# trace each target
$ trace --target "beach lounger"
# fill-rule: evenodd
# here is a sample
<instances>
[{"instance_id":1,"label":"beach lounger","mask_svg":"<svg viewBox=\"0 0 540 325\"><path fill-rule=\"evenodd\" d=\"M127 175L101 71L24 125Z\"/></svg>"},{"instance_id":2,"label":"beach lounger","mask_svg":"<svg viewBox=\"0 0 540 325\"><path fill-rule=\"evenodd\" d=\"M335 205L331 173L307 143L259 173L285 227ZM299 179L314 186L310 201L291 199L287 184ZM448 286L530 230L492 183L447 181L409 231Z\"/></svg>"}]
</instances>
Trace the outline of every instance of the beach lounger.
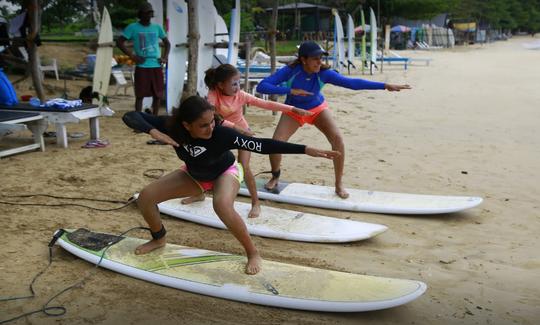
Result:
<instances>
[{"instance_id":1,"label":"beach lounger","mask_svg":"<svg viewBox=\"0 0 540 325\"><path fill-rule=\"evenodd\" d=\"M39 113L16 112L0 110L0 140L7 135L29 129L33 134L34 142L33 144L21 146L0 151L0 157L3 157L27 151L39 149L44 152L45 148L43 134L47 127L47 123Z\"/></svg>"},{"instance_id":2,"label":"beach lounger","mask_svg":"<svg viewBox=\"0 0 540 325\"><path fill-rule=\"evenodd\" d=\"M115 112L105 107L100 108L96 105L88 104L83 104L82 106L65 109L61 109L49 107L34 107L27 103L21 103L9 106L5 105L0 105L0 110L21 112L34 113L40 114L49 123L56 125L57 146L67 148L68 144L67 137L66 123L78 123L83 120L89 119L90 133L90 137L92 140L99 139L99 122L98 118L101 116L110 116Z\"/></svg>"},{"instance_id":3,"label":"beach lounger","mask_svg":"<svg viewBox=\"0 0 540 325\"><path fill-rule=\"evenodd\" d=\"M397 63L395 62L403 64L405 70L407 70L408 65L410 61L410 59L409 58L405 58L387 57L377 57L377 62L386 62L390 64L393 63L391 62Z\"/></svg>"},{"instance_id":4,"label":"beach lounger","mask_svg":"<svg viewBox=\"0 0 540 325\"><path fill-rule=\"evenodd\" d=\"M412 64L415 62L424 62L426 66L430 66L429 65L432 60L431 58L407 58L409 59L409 63ZM388 53L393 56L391 57L398 58L403 58L402 56L397 53L393 51L389 50Z\"/></svg>"}]
</instances>

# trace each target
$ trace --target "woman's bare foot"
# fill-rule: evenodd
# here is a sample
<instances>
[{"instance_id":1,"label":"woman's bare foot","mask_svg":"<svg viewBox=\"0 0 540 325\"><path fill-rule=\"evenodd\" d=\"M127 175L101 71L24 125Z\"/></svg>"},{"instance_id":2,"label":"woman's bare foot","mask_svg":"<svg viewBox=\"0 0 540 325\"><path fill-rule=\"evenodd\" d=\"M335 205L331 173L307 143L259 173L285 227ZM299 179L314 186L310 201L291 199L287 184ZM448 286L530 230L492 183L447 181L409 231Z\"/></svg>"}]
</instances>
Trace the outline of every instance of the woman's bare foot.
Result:
<instances>
[{"instance_id":1,"label":"woman's bare foot","mask_svg":"<svg viewBox=\"0 0 540 325\"><path fill-rule=\"evenodd\" d=\"M258 252L255 253L251 255L248 255L248 261L245 268L245 273L251 275L257 274L261 270L262 266L262 259Z\"/></svg>"},{"instance_id":2,"label":"woman's bare foot","mask_svg":"<svg viewBox=\"0 0 540 325\"><path fill-rule=\"evenodd\" d=\"M151 240L146 243L139 246L135 249L135 254L137 255L141 255L146 254L152 251L161 247L165 246L166 242L165 236L161 238L156 240Z\"/></svg>"},{"instance_id":3,"label":"woman's bare foot","mask_svg":"<svg viewBox=\"0 0 540 325\"><path fill-rule=\"evenodd\" d=\"M199 195L193 196L182 199L181 202L183 204L190 204L194 202L203 201L205 200L205 196L204 193L202 193Z\"/></svg>"},{"instance_id":4,"label":"woman's bare foot","mask_svg":"<svg viewBox=\"0 0 540 325\"><path fill-rule=\"evenodd\" d=\"M277 191L277 187L279 182L279 178L272 177L264 186L265 189L270 192L275 192Z\"/></svg>"},{"instance_id":5,"label":"woman's bare foot","mask_svg":"<svg viewBox=\"0 0 540 325\"><path fill-rule=\"evenodd\" d=\"M344 187L340 186L336 186L335 191L338 196L343 199L345 199L349 197L349 194Z\"/></svg>"},{"instance_id":6,"label":"woman's bare foot","mask_svg":"<svg viewBox=\"0 0 540 325\"><path fill-rule=\"evenodd\" d=\"M250 211L248 214L248 218L255 218L259 217L261 209L260 204L257 202L256 204L252 204L252 206Z\"/></svg>"}]
</instances>

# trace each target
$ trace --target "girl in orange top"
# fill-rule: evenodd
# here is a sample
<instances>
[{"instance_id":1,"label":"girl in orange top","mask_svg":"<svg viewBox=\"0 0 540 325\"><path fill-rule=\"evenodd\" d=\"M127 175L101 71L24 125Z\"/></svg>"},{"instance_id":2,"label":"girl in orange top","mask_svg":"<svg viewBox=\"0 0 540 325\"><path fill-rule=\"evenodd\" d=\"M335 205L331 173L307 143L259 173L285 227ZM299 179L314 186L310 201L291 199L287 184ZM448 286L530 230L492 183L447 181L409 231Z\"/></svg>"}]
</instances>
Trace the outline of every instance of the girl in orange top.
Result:
<instances>
[{"instance_id":1,"label":"girl in orange top","mask_svg":"<svg viewBox=\"0 0 540 325\"><path fill-rule=\"evenodd\" d=\"M311 112L288 105L272 101L268 101L258 98L240 90L240 73L235 67L229 64L223 64L215 68L207 69L205 77L205 82L209 89L207 101L216 108L216 112L224 118L224 126L233 127L238 131L247 135L253 135L246 120L243 115L243 105L250 105L274 111L292 112L302 116L308 116L312 114ZM238 162L244 167L244 172L245 182L250 193L252 201L252 207L247 217L253 218L258 217L260 213L260 204L258 198L255 180L253 175L249 167L249 163L251 152L244 150L238 150ZM181 201L184 205L197 201L201 201L205 199L204 192L200 195L187 198Z\"/></svg>"}]
</instances>

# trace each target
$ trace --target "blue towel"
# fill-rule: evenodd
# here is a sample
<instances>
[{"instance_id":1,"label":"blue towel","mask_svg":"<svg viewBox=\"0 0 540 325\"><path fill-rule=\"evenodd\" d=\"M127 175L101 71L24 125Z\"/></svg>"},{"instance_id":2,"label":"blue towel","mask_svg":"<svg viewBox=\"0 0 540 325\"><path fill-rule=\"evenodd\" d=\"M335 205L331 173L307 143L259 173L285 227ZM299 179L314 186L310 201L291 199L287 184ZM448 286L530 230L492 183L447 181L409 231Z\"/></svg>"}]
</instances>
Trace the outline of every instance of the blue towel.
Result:
<instances>
[{"instance_id":1,"label":"blue towel","mask_svg":"<svg viewBox=\"0 0 540 325\"><path fill-rule=\"evenodd\" d=\"M67 109L75 107L79 107L82 106L82 101L81 99L73 100L68 100L60 98L56 98L48 100L45 103L40 105L40 107L51 107L61 109Z\"/></svg>"}]
</instances>

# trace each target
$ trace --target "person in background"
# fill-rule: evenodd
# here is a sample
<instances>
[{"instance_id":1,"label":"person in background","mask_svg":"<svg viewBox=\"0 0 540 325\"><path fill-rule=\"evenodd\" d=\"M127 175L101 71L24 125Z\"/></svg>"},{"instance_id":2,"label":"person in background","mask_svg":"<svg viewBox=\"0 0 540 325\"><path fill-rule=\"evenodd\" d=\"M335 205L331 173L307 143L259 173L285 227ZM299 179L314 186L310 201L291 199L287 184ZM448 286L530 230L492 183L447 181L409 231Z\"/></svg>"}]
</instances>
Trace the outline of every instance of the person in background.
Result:
<instances>
[{"instance_id":1,"label":"person in background","mask_svg":"<svg viewBox=\"0 0 540 325\"><path fill-rule=\"evenodd\" d=\"M153 97L152 114L158 115L161 100L164 94L164 78L162 65L166 64L170 48L170 44L162 27L157 24L151 23L151 18L155 15L151 3L145 2L140 7L138 11L138 21L127 26L117 41L117 46L136 63L134 86L136 100L135 103L135 110L139 112L142 111L142 102L144 97ZM126 40L131 40L133 43L133 51L126 46ZM165 50L161 51L159 43L161 38Z\"/></svg>"}]
</instances>

